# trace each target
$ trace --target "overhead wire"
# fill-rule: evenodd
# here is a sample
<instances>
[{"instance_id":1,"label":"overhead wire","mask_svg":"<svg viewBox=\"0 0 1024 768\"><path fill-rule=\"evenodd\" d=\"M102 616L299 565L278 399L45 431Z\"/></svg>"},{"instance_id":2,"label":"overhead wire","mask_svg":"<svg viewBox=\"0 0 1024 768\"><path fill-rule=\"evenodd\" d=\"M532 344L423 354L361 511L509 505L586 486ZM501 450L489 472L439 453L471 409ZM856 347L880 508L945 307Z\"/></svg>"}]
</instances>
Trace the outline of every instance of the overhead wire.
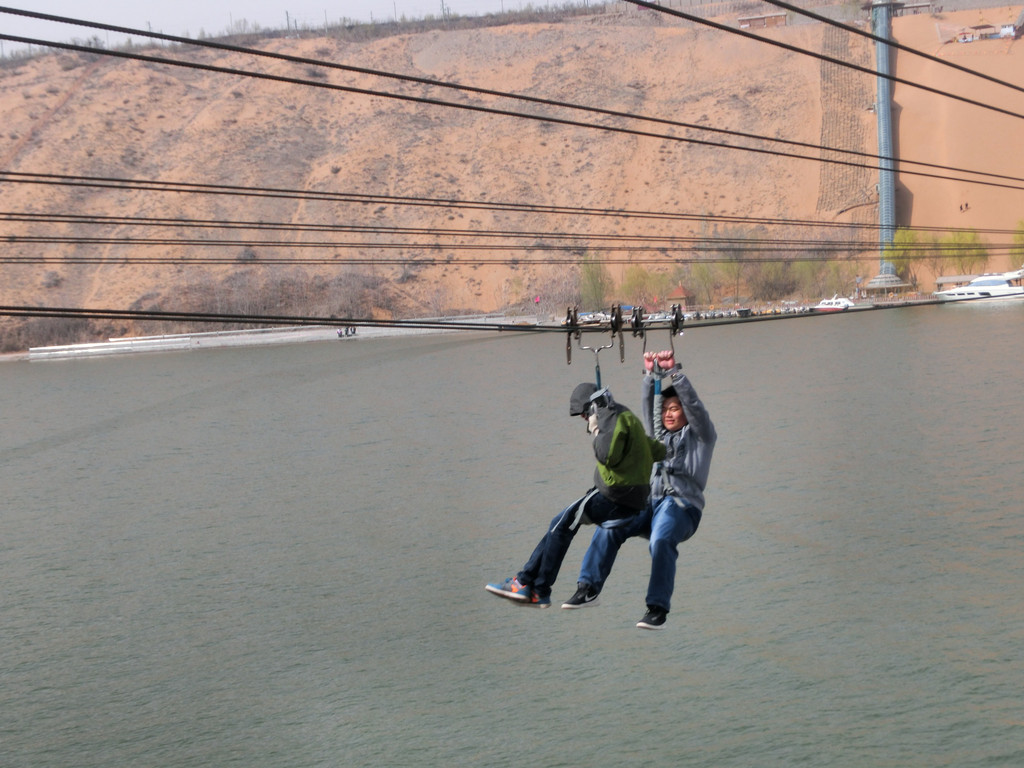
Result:
<instances>
[{"instance_id":1,"label":"overhead wire","mask_svg":"<svg viewBox=\"0 0 1024 768\"><path fill-rule=\"evenodd\" d=\"M457 252L470 254L459 256L459 266L580 264L600 253L604 264L645 264L730 262L741 258L750 263L777 261L826 261L841 257L857 260L877 245L875 241L730 234L675 236L481 233L447 235L454 240L439 240L446 235L432 232L430 240L314 240L286 241L262 239L114 236L8 234L5 239L9 244L95 246L131 249L131 255L120 255L115 251L89 255L34 252L28 255L0 255L0 264L93 264L114 263L126 266L150 264L205 265L223 264L248 265L383 265L450 266L450 257ZM889 248L907 257L955 254L974 247L973 243L933 237L922 242L913 239ZM138 249L147 247L188 247L194 249L243 249L242 255L228 256L162 254L153 256L139 255ZM1014 251L1022 247L1016 242L987 242L985 247L989 252ZM331 256L280 255L280 251L299 252L311 250L331 250ZM414 251L416 255L388 257L379 254L388 251ZM493 242L500 238L511 238L514 242ZM443 253L449 256L429 256L433 253ZM481 254L509 254L520 255L506 256ZM342 254L357 250L357 255ZM686 254L701 254L698 259ZM371 250L374 256L362 255Z\"/></svg>"},{"instance_id":2,"label":"overhead wire","mask_svg":"<svg viewBox=\"0 0 1024 768\"><path fill-rule=\"evenodd\" d=\"M766 218L730 216L722 214L695 214L682 212L552 205L548 204L373 194L329 191L200 183L43 173L35 173L0 170L0 182L161 192L269 198L367 205L388 205L422 207L437 207L470 210L540 214L674 220L700 220L713 216L719 220L758 221L780 221Z\"/></svg>"},{"instance_id":3,"label":"overhead wire","mask_svg":"<svg viewBox=\"0 0 1024 768\"><path fill-rule=\"evenodd\" d=\"M431 242L337 241L304 241L164 238L39 235L8 233L7 243L49 243L119 245L183 245L209 247L388 249L515 251L551 253L556 251L633 252L654 251L666 256L669 248L709 253L717 251L797 254L801 252L836 253L873 249L876 243L863 240L783 237L737 236L729 231L682 235L627 235L620 233L576 233L552 230L538 231L456 229L369 225L309 224L105 216L93 219L86 215L0 212L0 220L34 223L66 223L118 226L146 225L150 227L250 229L262 232L337 232L434 238ZM875 232L879 225L813 220L799 220L602 209L570 208L466 201L413 199L417 203L429 202L453 207L461 205L557 214L607 216L619 219L635 216L666 218L717 225L760 228L776 226ZM394 263L385 258L338 260L337 255L332 259L296 257L274 259L274 263L317 264ZM79 263L100 263L116 257L38 256L8 258L9 263L53 263L73 259ZM479 245L441 242L440 238L532 240L527 244ZM277 189L231 188L230 192L241 194L306 195L306 191ZM368 200L345 193L330 193L348 201L381 203L381 196L371 196ZM228 258L188 257L188 263L227 263ZM979 231L940 227L914 229L916 233L936 232ZM137 180L103 178L101 186L123 181L135 189L141 183ZM125 257L117 263L155 263L151 257ZM176 183L152 182L158 190L179 191ZM985 230L987 234L1018 235L1018 230ZM933 254L947 247L929 243L923 247ZM208 185L189 185L187 191L204 191ZM92 177L69 177L69 183L85 182ZM161 257L161 263L176 263L176 257ZM480 264L499 263L492 259L472 260ZM644 263L644 256L633 256L633 263ZM1014 247L991 243L994 250ZM519 263L522 259L510 259L500 263ZM628 248L606 243L630 243ZM915 250L912 244L904 247L905 253ZM438 263L428 258L419 263ZM665 263L660 258L646 263ZM215 186L216 193L229 191Z\"/></svg>"},{"instance_id":4,"label":"overhead wire","mask_svg":"<svg viewBox=\"0 0 1024 768\"><path fill-rule=\"evenodd\" d=\"M12 306L0 306L0 317L46 318L59 319L141 321L248 325L277 328L284 327L372 327L389 329L488 331L541 334L550 333L568 334L570 340L584 333L609 333L609 322L594 321L568 316L561 324L530 322L489 322L484 320L444 319L387 320L367 318L344 318L333 316L304 316L129 310ZM723 313L697 313L697 327L799 318L834 316L838 313L815 313L804 307L798 311L782 313L752 313L742 316ZM627 332L635 335L670 328L666 322L647 317L640 326L619 327L611 332L624 338ZM856 311L883 310L906 306L907 302L895 302L889 305L878 305L860 308ZM937 299L915 300L914 306L943 303ZM695 327L691 319L688 328Z\"/></svg>"},{"instance_id":5,"label":"overhead wire","mask_svg":"<svg viewBox=\"0 0 1024 768\"><path fill-rule=\"evenodd\" d=\"M221 74L260 79L274 82L312 87L365 96L371 96L419 104L457 109L495 116L529 119L562 126L597 130L619 134L714 148L735 150L763 155L875 170L881 167L833 157L815 156L765 148L744 146L618 126L605 125L550 115L533 114L478 104L460 103L434 98L331 83L222 66L121 51L99 50L82 45L22 37L0 33L0 39L85 53L91 53L126 59L199 70ZM1024 190L1024 186L962 177L948 176L920 171L904 170L905 174L937 179L1019 190ZM991 179L1001 178L1000 174L958 168L955 172L976 175ZM1021 177L1010 177L1009 181L1024 182ZM841 154L847 150L822 148ZM772 142L771 137L763 137L763 141Z\"/></svg>"},{"instance_id":6,"label":"overhead wire","mask_svg":"<svg viewBox=\"0 0 1024 768\"><path fill-rule=\"evenodd\" d=\"M877 232L878 224L628 210L518 205L482 201L401 199L396 202L525 211L559 215L612 217L618 220L632 217L669 219L715 226L714 232L698 234L637 235L591 232L585 234L553 230L535 231L392 227L380 225L301 224L277 222L239 222L115 216L90 217L86 215L0 212L0 220L34 223L73 223L124 227L136 225L212 229L250 229L262 232L323 232L434 238L430 241L288 241L257 239L212 239L68 236L8 233L7 243L50 243L150 246L236 247L306 249L310 248L442 251L511 251L553 253L558 251L614 253L624 251L637 254L647 251L661 254L661 258L649 259L640 255L630 256L630 263L663 263L669 249L706 253L778 253L796 257L801 253L844 253L874 249L877 243L843 237L802 239L791 236L762 237L754 234L738 235L729 231L730 226L758 230L770 227L834 229L840 232ZM8 263L100 263L115 259L120 263L181 263L179 257L63 256L34 255L7 259ZM331 264L405 263L410 259L360 258L268 257L262 254L258 263ZM265 194L286 197L311 194L302 190L212 187L216 193ZM107 178L98 181L101 186L146 186L168 191L180 191L179 184ZM525 244L484 245L473 243L449 243L439 238L532 240ZM394 202L397 198L330 193L331 199L371 203ZM947 244L902 245L905 254L918 249L933 254L958 248ZM980 234L982 230L941 227L914 228L915 234L962 232ZM482 264L520 264L524 259L469 259L461 257L459 262ZM187 257L189 264L220 264L232 261L228 257ZM94 177L61 177L68 183L97 182ZM983 233L1016 236L1020 231L991 229ZM188 184L187 191L207 191L211 185ZM419 260L420 265L439 264L439 260L428 257ZM998 251L1015 246L991 243L991 249ZM628 249L607 244L630 243Z\"/></svg>"},{"instance_id":7,"label":"overhead wire","mask_svg":"<svg viewBox=\"0 0 1024 768\"><path fill-rule=\"evenodd\" d=\"M555 205L531 203L406 196L230 185L107 177L32 173L0 170L0 182L126 190L268 198L380 206L385 205L420 207L436 207L466 210L631 219L749 224L787 224L836 228L876 228L880 225L818 220L796 220L768 217L757 217L722 214Z\"/></svg>"},{"instance_id":8,"label":"overhead wire","mask_svg":"<svg viewBox=\"0 0 1024 768\"><path fill-rule=\"evenodd\" d=\"M584 105L423 77L240 46L208 39L196 39L67 17L0 6L0 12L59 23L121 33L189 46L207 48L378 77L475 94L519 100L524 102L584 111L610 116L657 123L702 131L821 150L844 153L880 160L888 159L875 154L802 142L732 130ZM986 80L1020 91L1024 88L962 66L951 63L908 47L893 43L893 47L924 57ZM889 42L870 34L781 2L771 3L804 15L880 42ZM859 69L856 65L820 53L819 58L838 65ZM956 170L929 163L903 160L928 167ZM665 11L663 7L653 4L635 3L654 10ZM730 27L711 25L728 32L738 31ZM765 38L749 34L755 41L770 42ZM805 54L812 53L804 49L793 48ZM908 81L910 86L923 87Z\"/></svg>"},{"instance_id":9,"label":"overhead wire","mask_svg":"<svg viewBox=\"0 0 1024 768\"><path fill-rule=\"evenodd\" d=\"M1024 118L1024 114L1005 109L992 104L956 94L899 77L895 75L879 72L868 67L840 60L822 53L751 33L743 29L734 28L708 19L644 0L625 0L625 2L656 12L681 18L691 22L759 42L791 52L811 57L829 63L837 64L873 77L877 77L971 105L983 109L992 111L1016 118ZM968 73L975 74L973 70L963 68ZM886 42L890 42L881 38L874 38ZM916 53L913 48L907 50Z\"/></svg>"},{"instance_id":10,"label":"overhead wire","mask_svg":"<svg viewBox=\"0 0 1024 768\"><path fill-rule=\"evenodd\" d=\"M865 258L847 255L844 249L807 252L782 247L773 249L741 248L725 248L695 251L701 256L667 255L661 259L639 256L602 258L601 264L605 266L622 266L724 264L737 263L746 266L785 263L834 263L846 261L856 264L863 262ZM0 264L15 265L45 265L50 264L73 265L166 266L214 266L218 265L243 266L237 258L221 258L139 257L129 260L98 256L68 257L0 257ZM446 260L427 257L408 258L364 257L341 260L306 258L264 257L252 262L251 266L397 266L413 269L452 266ZM586 262L579 258L548 257L541 261L532 261L521 258L476 258L460 259L459 265L466 267L580 266ZM970 246L951 245L934 249L904 249L903 258L909 261L924 261L937 257L952 258L971 250ZM985 245L986 253L1016 253L1019 247L1011 244Z\"/></svg>"},{"instance_id":11,"label":"overhead wire","mask_svg":"<svg viewBox=\"0 0 1024 768\"><path fill-rule=\"evenodd\" d=\"M266 51L207 40L199 40L50 14L0 6L0 12L43 20L116 32L198 47L204 47L256 56L262 56L285 61L332 68L358 73L480 94L489 95L643 121L650 121L707 132L720 133L768 142L786 144L831 152L851 154L883 161L890 159L874 154L734 131L575 104L556 100L540 98L407 75ZM642 0L629 0L635 5L662 13L673 15L731 33L814 57L869 74L877 74L866 68L812 51L762 37ZM900 163L1017 181L1024 181L1017 177L940 165L901 158ZM881 38L782 2L773 4L877 41L888 42ZM1023 88L955 64L955 69L1019 90ZM961 97L887 75L893 80L955 98ZM900 49L942 63L947 62L902 45L896 45ZM412 98L404 95L373 92L369 94L401 99ZM346 87L301 80L301 84L322 87ZM828 158L814 158L784 153L798 159L814 159L824 162L834 162ZM187 66L185 62L157 59L160 63ZM721 147L758 151L754 148L723 144ZM657 136L661 138L702 143L698 141L677 137ZM51 41L31 41L40 45L64 45ZM992 104L970 101L976 106L992 108ZM445 103L445 106L471 108L464 105ZM99 50L110 55L122 55L122 53ZM248 76L263 76L259 73L248 72ZM540 116L522 115L539 119L547 119ZM83 47L92 52L98 52L95 48ZM133 54L123 54L131 59Z\"/></svg>"},{"instance_id":12,"label":"overhead wire","mask_svg":"<svg viewBox=\"0 0 1024 768\"><path fill-rule=\"evenodd\" d=\"M596 232L578 233L555 230L511 230L463 229L444 227L412 227L377 224L308 223L218 219L201 219L91 214L44 213L0 211L0 221L31 223L64 223L80 225L162 227L297 232L351 232L448 236L507 237L536 237L625 240L674 240L680 237L671 235L632 235L615 232ZM850 230L863 230L874 234L882 225L872 223L740 216L716 214L695 214L666 212L666 216L686 222L708 224L734 224L752 227L779 226ZM988 228L962 228L943 226L914 226L913 232L972 232L988 234L1020 234L1018 229ZM628 219L635 215L645 216L648 212L606 209L602 215ZM572 215L586 215L595 209L570 209L565 210Z\"/></svg>"},{"instance_id":13,"label":"overhead wire","mask_svg":"<svg viewBox=\"0 0 1024 768\"><path fill-rule=\"evenodd\" d=\"M922 58L930 62L1019 92L1024 93L1024 86L1016 84L983 72L963 66L953 61L936 56L900 43L892 38L884 38L809 10L781 0L763 0L766 4L781 8L789 12L800 15L826 25L834 27L854 35L868 39L878 44L883 44L902 52Z\"/></svg>"},{"instance_id":14,"label":"overhead wire","mask_svg":"<svg viewBox=\"0 0 1024 768\"><path fill-rule=\"evenodd\" d=\"M17 317L106 320L181 322L202 322L247 325L298 326L342 326L450 330L481 330L535 332L566 332L566 327L525 323L506 323L462 320L456 319L446 320L395 320L314 316L188 312L149 310L126 310L55 307L0 306L0 316Z\"/></svg>"},{"instance_id":15,"label":"overhead wire","mask_svg":"<svg viewBox=\"0 0 1024 768\"><path fill-rule=\"evenodd\" d=\"M427 85L634 120L643 121L765 142L871 159L880 162L890 160L875 154L735 131L553 100L370 69L203 40L174 36L60 16L0 7L0 12L158 39L178 44L209 48L341 70ZM546 115L529 114L495 108L313 81L164 58L58 42L16 37L0 34L1 39L164 64L265 79L381 97L531 119L578 127L589 128L694 144L878 170L879 164L869 165L830 157L812 156L766 149L589 123ZM987 182L977 179L949 177L902 168L909 165L1008 181L1024 182L1021 178L992 172L972 170L901 158L902 173L962 182L1005 186L995 182ZM843 66L858 67L847 62L820 54L821 58ZM795 47L797 52L814 53ZM754 39L770 42L753 34ZM726 31L740 31L723 26ZM1011 189L1024 189L1010 184ZM663 10L661 6L649 6Z\"/></svg>"}]
</instances>

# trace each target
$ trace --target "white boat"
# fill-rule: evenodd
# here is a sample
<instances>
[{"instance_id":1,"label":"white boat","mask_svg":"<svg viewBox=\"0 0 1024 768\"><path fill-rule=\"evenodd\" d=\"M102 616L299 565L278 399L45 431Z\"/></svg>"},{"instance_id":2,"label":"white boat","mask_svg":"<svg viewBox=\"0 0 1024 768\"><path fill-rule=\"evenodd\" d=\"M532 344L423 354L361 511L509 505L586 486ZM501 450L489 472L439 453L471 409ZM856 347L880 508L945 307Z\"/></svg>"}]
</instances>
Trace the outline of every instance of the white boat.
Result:
<instances>
[{"instance_id":1,"label":"white boat","mask_svg":"<svg viewBox=\"0 0 1024 768\"><path fill-rule=\"evenodd\" d=\"M998 300L1015 300L1024 299L1024 267L1018 270L1010 272L985 274L972 279L968 284L935 292L935 296L943 301L977 300L993 301Z\"/></svg>"},{"instance_id":2,"label":"white boat","mask_svg":"<svg viewBox=\"0 0 1024 768\"><path fill-rule=\"evenodd\" d=\"M819 312L835 312L844 311L853 308L855 305L853 301L845 297L838 297L837 293L831 298L822 300L814 307L814 311Z\"/></svg>"}]
</instances>

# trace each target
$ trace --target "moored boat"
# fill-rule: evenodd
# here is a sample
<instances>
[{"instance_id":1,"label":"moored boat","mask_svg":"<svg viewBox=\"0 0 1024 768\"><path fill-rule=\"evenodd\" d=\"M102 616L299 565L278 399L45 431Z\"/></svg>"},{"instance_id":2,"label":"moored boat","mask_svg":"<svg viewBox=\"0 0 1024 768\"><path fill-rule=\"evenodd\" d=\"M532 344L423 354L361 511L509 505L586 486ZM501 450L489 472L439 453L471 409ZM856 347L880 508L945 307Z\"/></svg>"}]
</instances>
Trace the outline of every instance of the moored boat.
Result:
<instances>
[{"instance_id":1,"label":"moored boat","mask_svg":"<svg viewBox=\"0 0 1024 768\"><path fill-rule=\"evenodd\" d=\"M935 292L935 296L944 301L979 300L989 301L998 300L1019 300L1024 298L1024 267L1018 270L1009 272L984 274L974 278L964 285Z\"/></svg>"},{"instance_id":2,"label":"moored boat","mask_svg":"<svg viewBox=\"0 0 1024 768\"><path fill-rule=\"evenodd\" d=\"M853 308L855 305L853 301L845 297L838 297L837 293L831 298L822 300L813 308L815 312L835 312L844 311Z\"/></svg>"}]
</instances>

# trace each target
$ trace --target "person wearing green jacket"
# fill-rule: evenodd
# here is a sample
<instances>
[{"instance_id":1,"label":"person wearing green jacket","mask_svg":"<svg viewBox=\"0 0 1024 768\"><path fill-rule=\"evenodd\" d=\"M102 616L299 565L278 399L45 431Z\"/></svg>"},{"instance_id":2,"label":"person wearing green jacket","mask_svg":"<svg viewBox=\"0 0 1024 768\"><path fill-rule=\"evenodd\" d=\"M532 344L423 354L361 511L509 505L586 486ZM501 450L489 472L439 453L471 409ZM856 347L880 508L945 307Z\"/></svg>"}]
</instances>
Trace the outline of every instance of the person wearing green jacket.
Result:
<instances>
[{"instance_id":1,"label":"person wearing green jacket","mask_svg":"<svg viewBox=\"0 0 1024 768\"><path fill-rule=\"evenodd\" d=\"M626 407L616 402L610 392L590 383L582 383L575 388L570 398L570 415L587 419L597 465L594 474L594 485L588 492L561 511L553 520L523 568L514 576L500 583L490 583L484 588L494 594L520 603L541 607L551 606L550 594L565 555L580 525L632 518L644 510L650 491L650 476L654 463L666 457L666 449L662 443L648 436L641 420Z\"/></svg>"}]
</instances>

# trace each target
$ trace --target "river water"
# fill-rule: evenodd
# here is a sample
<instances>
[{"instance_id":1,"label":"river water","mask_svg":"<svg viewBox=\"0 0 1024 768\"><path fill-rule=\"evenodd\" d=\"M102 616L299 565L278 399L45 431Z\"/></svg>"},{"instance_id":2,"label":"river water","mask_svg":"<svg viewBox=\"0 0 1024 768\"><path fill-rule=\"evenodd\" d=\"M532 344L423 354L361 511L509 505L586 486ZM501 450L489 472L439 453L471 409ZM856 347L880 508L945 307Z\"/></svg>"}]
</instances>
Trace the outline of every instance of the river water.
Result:
<instances>
[{"instance_id":1,"label":"river water","mask_svg":"<svg viewBox=\"0 0 1024 768\"><path fill-rule=\"evenodd\" d=\"M0 764L7 767L618 766L1019 766L1024 764L1024 493L1021 489L1024 406L1020 376L1024 307L930 306L690 330L674 345L718 425L719 438L702 529L682 547L673 609L665 632L638 631L650 562L642 539L626 543L598 607L568 612L556 606L572 592L586 534L572 545L549 611L519 607L485 593L483 585L516 572L557 510L587 488L592 466L583 423L566 415L570 388L594 376L594 354L576 349L568 366L561 335L457 334L0 365L3 593L0 604ZM638 402L640 341L628 337L626 365L614 350L600 353L601 374L622 403ZM648 346L666 347L667 332L653 332Z\"/></svg>"}]
</instances>

